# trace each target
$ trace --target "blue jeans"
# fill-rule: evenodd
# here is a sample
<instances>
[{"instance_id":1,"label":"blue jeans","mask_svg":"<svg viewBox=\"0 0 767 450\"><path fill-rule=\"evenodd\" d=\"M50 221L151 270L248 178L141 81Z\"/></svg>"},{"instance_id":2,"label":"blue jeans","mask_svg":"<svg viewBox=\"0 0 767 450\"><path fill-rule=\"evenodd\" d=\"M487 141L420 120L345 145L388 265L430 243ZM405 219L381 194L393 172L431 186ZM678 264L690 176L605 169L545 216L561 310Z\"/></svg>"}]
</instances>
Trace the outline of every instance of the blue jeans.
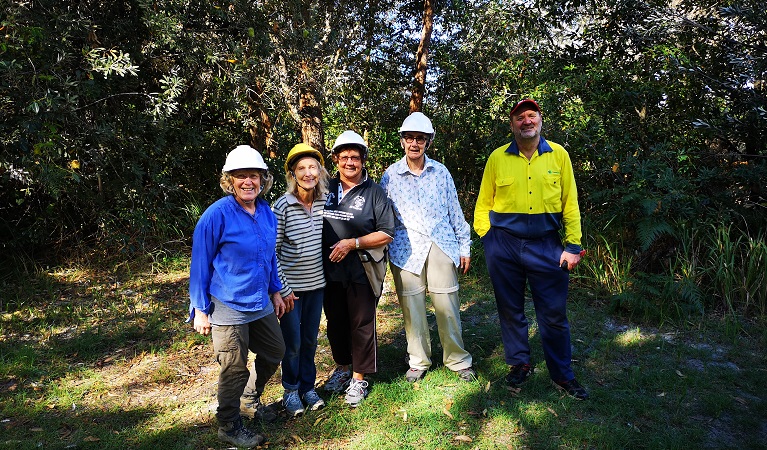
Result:
<instances>
[{"instance_id":1,"label":"blue jeans","mask_svg":"<svg viewBox=\"0 0 767 450\"><path fill-rule=\"evenodd\" d=\"M294 308L291 312L284 314L280 321L281 328L286 347L285 355L282 361L282 384L285 390L298 390L300 395L314 388L316 377L315 357L319 327L322 312L324 295L324 288L310 291L294 292L298 299L294 304Z\"/></svg>"}]
</instances>

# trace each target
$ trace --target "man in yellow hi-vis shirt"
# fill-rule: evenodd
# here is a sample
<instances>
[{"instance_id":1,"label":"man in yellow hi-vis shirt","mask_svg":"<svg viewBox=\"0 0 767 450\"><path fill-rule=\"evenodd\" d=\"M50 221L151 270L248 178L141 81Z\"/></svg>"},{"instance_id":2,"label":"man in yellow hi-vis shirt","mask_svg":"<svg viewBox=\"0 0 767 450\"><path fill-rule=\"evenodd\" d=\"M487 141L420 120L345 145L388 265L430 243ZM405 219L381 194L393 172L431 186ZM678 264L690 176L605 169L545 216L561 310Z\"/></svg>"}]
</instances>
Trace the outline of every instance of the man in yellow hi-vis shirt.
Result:
<instances>
[{"instance_id":1,"label":"man in yellow hi-vis shirt","mask_svg":"<svg viewBox=\"0 0 767 450\"><path fill-rule=\"evenodd\" d=\"M571 367L570 330L566 312L569 278L569 273L579 262L583 253L581 245L581 224L573 168L568 153L561 145L547 141L540 135L542 124L541 109L534 100L526 99L516 104L511 110L511 125L515 140L493 151L486 164L474 215L474 228L483 241L487 266L495 292L506 362L511 368L505 380L510 387L518 388L532 372L528 334L528 322L524 310L526 282L530 286L547 367L553 384L578 400L588 398L588 392L576 380ZM565 241L564 246L559 233L564 228Z\"/></svg>"}]
</instances>

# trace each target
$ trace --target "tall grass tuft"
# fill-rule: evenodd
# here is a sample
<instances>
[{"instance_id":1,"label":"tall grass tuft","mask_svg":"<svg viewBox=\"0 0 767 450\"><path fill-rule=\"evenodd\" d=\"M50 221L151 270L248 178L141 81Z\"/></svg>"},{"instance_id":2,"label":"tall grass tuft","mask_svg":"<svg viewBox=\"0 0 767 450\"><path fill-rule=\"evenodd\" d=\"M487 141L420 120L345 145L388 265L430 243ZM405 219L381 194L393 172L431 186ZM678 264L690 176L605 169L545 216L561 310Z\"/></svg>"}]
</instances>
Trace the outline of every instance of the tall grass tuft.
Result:
<instances>
[{"instance_id":1,"label":"tall grass tuft","mask_svg":"<svg viewBox=\"0 0 767 450\"><path fill-rule=\"evenodd\" d=\"M763 232L753 237L745 230L732 225L710 225L691 227L685 224L681 224L675 228L673 249L662 263L664 269L662 273L632 272L631 258L622 247L611 245L604 237L600 237L603 243L595 247L583 263L583 278L612 295L612 304L616 309L654 319L672 318L679 320L699 319L707 310L723 311L732 321L745 316L767 319L767 246Z\"/></svg>"},{"instance_id":2,"label":"tall grass tuft","mask_svg":"<svg viewBox=\"0 0 767 450\"><path fill-rule=\"evenodd\" d=\"M731 315L754 313L763 320L767 315L767 246L763 232L754 237L731 225L717 227L711 239L707 261L708 276L710 280L712 298L718 299L718 304L712 306L723 308Z\"/></svg>"},{"instance_id":3,"label":"tall grass tuft","mask_svg":"<svg viewBox=\"0 0 767 450\"><path fill-rule=\"evenodd\" d=\"M631 283L630 276L632 264L632 257L619 246L614 246L604 237L600 235L601 243L589 248L587 256L581 260L579 271L575 273L579 280L598 292L609 295L616 295L626 291Z\"/></svg>"}]
</instances>

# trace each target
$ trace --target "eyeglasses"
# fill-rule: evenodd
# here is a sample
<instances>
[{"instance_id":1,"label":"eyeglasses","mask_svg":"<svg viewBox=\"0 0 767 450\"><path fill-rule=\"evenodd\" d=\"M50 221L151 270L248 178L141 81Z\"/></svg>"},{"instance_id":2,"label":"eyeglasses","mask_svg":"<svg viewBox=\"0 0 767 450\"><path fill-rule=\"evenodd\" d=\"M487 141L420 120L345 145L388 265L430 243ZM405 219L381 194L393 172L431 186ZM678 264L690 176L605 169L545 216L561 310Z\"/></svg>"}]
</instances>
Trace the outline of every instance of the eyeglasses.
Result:
<instances>
[{"instance_id":1,"label":"eyeglasses","mask_svg":"<svg viewBox=\"0 0 767 450\"><path fill-rule=\"evenodd\" d=\"M354 163L357 163L361 161L361 157L359 156L340 156L339 155L338 160L341 164L347 163L345 162L350 161Z\"/></svg>"},{"instance_id":2,"label":"eyeglasses","mask_svg":"<svg viewBox=\"0 0 767 450\"><path fill-rule=\"evenodd\" d=\"M426 137L422 135L416 137L409 135L407 135L402 137L406 143L411 144L414 140L420 145L424 144L427 140L427 137Z\"/></svg>"}]
</instances>

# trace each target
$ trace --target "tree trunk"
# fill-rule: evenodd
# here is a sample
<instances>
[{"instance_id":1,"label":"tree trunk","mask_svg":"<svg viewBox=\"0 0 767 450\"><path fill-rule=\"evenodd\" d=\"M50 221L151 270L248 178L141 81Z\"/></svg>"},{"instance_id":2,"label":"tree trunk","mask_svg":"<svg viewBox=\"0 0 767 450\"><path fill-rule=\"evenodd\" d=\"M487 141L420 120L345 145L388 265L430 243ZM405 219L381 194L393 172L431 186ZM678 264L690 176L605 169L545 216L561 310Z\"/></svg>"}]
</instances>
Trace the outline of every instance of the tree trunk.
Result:
<instances>
[{"instance_id":1,"label":"tree trunk","mask_svg":"<svg viewBox=\"0 0 767 450\"><path fill-rule=\"evenodd\" d=\"M251 124L248 129L250 136L251 146L257 150L263 155L269 155L270 159L276 157L273 138L273 123L262 104L261 97L264 95L262 83L259 81L249 90L247 98L249 109L249 115L252 119Z\"/></svg>"},{"instance_id":2,"label":"tree trunk","mask_svg":"<svg viewBox=\"0 0 767 450\"><path fill-rule=\"evenodd\" d=\"M428 50L433 27L433 0L424 0L424 25L421 39L416 56L416 65L414 85L410 101L409 109L411 113L422 110L425 90L425 85L427 69Z\"/></svg>"},{"instance_id":3,"label":"tree trunk","mask_svg":"<svg viewBox=\"0 0 767 450\"><path fill-rule=\"evenodd\" d=\"M317 86L315 81L308 73L308 68L305 63L302 69L302 81L299 87L299 114L301 125L302 141L317 149L323 153L325 152L324 139L324 129L322 123L322 110L317 93Z\"/></svg>"}]
</instances>

